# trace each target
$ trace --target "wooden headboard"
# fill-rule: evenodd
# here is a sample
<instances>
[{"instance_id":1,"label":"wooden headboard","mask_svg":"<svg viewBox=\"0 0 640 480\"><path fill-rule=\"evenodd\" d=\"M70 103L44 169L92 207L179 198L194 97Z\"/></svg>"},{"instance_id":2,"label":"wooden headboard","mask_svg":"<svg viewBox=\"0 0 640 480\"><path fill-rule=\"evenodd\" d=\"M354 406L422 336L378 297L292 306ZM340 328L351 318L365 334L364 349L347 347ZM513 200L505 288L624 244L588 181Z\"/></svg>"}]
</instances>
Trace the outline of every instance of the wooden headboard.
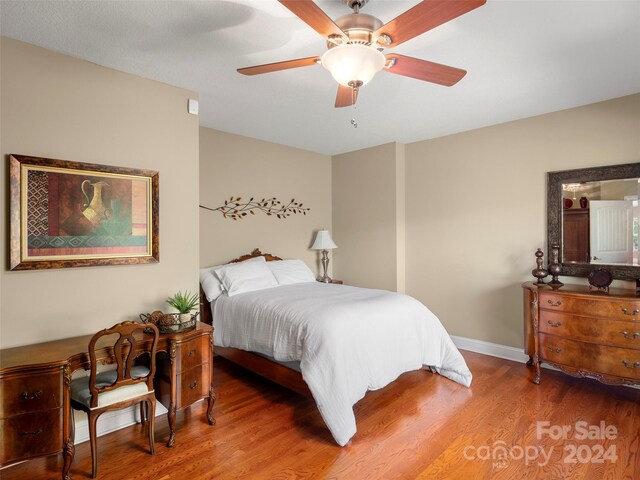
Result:
<instances>
[{"instance_id":1,"label":"wooden headboard","mask_svg":"<svg viewBox=\"0 0 640 480\"><path fill-rule=\"evenodd\" d=\"M236 263L260 256L264 256L266 261L273 261L282 260L282 258L273 255L268 253L263 254L257 247L249 254L244 255L226 263Z\"/></svg>"},{"instance_id":2,"label":"wooden headboard","mask_svg":"<svg viewBox=\"0 0 640 480\"><path fill-rule=\"evenodd\" d=\"M212 316L210 304L205 295L200 285L200 321L212 325ZM250 253L241 256L226 263L239 263L254 257L264 256L266 261L275 261L283 259L268 253L263 253L257 248Z\"/></svg>"}]
</instances>

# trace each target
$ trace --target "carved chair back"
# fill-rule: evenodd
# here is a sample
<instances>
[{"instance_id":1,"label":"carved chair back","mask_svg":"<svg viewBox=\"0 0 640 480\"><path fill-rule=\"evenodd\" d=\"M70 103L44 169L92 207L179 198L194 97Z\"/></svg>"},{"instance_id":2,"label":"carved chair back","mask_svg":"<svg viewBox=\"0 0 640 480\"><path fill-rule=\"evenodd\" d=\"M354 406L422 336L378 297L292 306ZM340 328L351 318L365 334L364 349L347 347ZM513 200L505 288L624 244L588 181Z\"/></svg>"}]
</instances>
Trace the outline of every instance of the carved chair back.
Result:
<instances>
[{"instance_id":1,"label":"carved chair back","mask_svg":"<svg viewBox=\"0 0 640 480\"><path fill-rule=\"evenodd\" d=\"M126 321L98 332L93 336L89 344L88 351L91 363L89 387L92 396L91 401L91 408L97 407L99 394L125 386L145 382L149 390L153 390L153 379L155 372L155 362L156 350L159 332L155 325L130 321ZM107 347L112 350L111 354L116 364L116 378L113 384L98 388L96 385L97 365L96 345L102 337L115 334L115 342ZM149 353L149 375L141 377L132 377L132 370L134 366L134 361L137 357ZM99 348L104 348L101 342ZM146 333L149 329L152 333Z\"/></svg>"}]
</instances>

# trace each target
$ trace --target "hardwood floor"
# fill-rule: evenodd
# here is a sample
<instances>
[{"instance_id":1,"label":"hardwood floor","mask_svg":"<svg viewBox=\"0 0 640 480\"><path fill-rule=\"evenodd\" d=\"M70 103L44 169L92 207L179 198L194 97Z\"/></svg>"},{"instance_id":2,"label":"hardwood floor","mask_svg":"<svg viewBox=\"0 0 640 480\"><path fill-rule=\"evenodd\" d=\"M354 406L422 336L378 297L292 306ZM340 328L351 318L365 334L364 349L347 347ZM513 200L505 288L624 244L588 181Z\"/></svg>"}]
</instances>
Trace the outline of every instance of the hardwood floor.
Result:
<instances>
[{"instance_id":1,"label":"hardwood floor","mask_svg":"<svg viewBox=\"0 0 640 480\"><path fill-rule=\"evenodd\" d=\"M405 374L382 390L368 393L355 407L358 432L344 449L334 443L313 402L247 372L218 357L214 360L218 399L213 410L218 424L209 427L204 418L204 405L199 404L177 417L176 447L170 449L164 446L169 431L164 416L156 422L156 455L150 457L144 427L138 425L98 438L99 479L171 480L230 479L526 479L640 479L640 390L606 386L590 380L579 380L546 369L539 387L530 382L531 371L522 364L462 351L475 378L470 389L424 370ZM28 479L60 479L61 455L28 461L0 471L1 480ZM91 468L89 444L78 444L71 474L76 480L90 477ZM606 433L611 439L576 439L590 425L593 434ZM566 439L554 434L564 426L571 428ZM537 422L549 421L548 430L538 432ZM609 430L600 431L601 421Z\"/></svg>"}]
</instances>

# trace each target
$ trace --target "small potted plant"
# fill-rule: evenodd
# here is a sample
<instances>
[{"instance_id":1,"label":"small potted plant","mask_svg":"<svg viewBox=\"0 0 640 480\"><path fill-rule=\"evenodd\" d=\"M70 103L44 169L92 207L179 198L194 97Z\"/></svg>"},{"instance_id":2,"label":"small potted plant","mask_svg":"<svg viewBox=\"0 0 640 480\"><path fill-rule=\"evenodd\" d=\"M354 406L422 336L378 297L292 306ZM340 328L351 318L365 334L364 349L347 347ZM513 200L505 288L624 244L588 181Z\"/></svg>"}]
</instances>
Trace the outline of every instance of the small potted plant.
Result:
<instances>
[{"instance_id":1,"label":"small potted plant","mask_svg":"<svg viewBox=\"0 0 640 480\"><path fill-rule=\"evenodd\" d=\"M195 309L199 304L199 298L198 294L192 294L188 291L182 292L179 291L171 297L168 298L166 302L172 307L176 309L180 314L180 323L189 321L191 318L191 311Z\"/></svg>"}]
</instances>

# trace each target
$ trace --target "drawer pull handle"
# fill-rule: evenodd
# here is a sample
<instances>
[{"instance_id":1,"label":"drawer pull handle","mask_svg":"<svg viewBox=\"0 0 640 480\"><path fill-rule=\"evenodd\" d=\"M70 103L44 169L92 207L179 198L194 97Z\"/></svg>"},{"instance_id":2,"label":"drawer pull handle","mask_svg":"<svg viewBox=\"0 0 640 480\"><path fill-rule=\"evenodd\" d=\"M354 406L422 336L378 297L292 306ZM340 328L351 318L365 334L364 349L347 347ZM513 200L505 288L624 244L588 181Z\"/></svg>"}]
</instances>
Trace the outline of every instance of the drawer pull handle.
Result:
<instances>
[{"instance_id":1,"label":"drawer pull handle","mask_svg":"<svg viewBox=\"0 0 640 480\"><path fill-rule=\"evenodd\" d=\"M551 300L548 300L547 303L553 307L561 306L562 302L558 300L558 301L555 302Z\"/></svg>"},{"instance_id":2,"label":"drawer pull handle","mask_svg":"<svg viewBox=\"0 0 640 480\"><path fill-rule=\"evenodd\" d=\"M187 386L191 389L193 389L197 386L198 382L196 379L195 381Z\"/></svg>"},{"instance_id":3,"label":"drawer pull handle","mask_svg":"<svg viewBox=\"0 0 640 480\"><path fill-rule=\"evenodd\" d=\"M634 316L640 313L640 310L636 309L634 309L630 314L627 309L628 308L622 307L621 310L623 314L631 316Z\"/></svg>"},{"instance_id":4,"label":"drawer pull handle","mask_svg":"<svg viewBox=\"0 0 640 480\"><path fill-rule=\"evenodd\" d=\"M628 335L630 334L626 331L621 331L623 332L620 332L624 338L635 339L638 337L640 337L640 332L634 332L633 335Z\"/></svg>"},{"instance_id":5,"label":"drawer pull handle","mask_svg":"<svg viewBox=\"0 0 640 480\"><path fill-rule=\"evenodd\" d=\"M23 400L32 400L36 399L42 394L42 390L38 389L31 396L27 391L23 391L21 394L22 399L23 397Z\"/></svg>"},{"instance_id":6,"label":"drawer pull handle","mask_svg":"<svg viewBox=\"0 0 640 480\"><path fill-rule=\"evenodd\" d=\"M39 435L44 432L42 428L37 429L39 430L33 431L24 431L20 433L21 436L34 435Z\"/></svg>"},{"instance_id":7,"label":"drawer pull handle","mask_svg":"<svg viewBox=\"0 0 640 480\"><path fill-rule=\"evenodd\" d=\"M549 319L547 323L552 327L559 327L563 324L560 321L556 322L555 323L550 320Z\"/></svg>"},{"instance_id":8,"label":"drawer pull handle","mask_svg":"<svg viewBox=\"0 0 640 480\"><path fill-rule=\"evenodd\" d=\"M547 345L547 349L552 352L559 353L563 352L561 351L563 350L559 347L554 347L551 345Z\"/></svg>"},{"instance_id":9,"label":"drawer pull handle","mask_svg":"<svg viewBox=\"0 0 640 480\"><path fill-rule=\"evenodd\" d=\"M197 352L197 350L196 349L192 349L192 350L188 352L188 356L190 357L196 354Z\"/></svg>"},{"instance_id":10,"label":"drawer pull handle","mask_svg":"<svg viewBox=\"0 0 640 480\"><path fill-rule=\"evenodd\" d=\"M628 361L627 360L623 360L622 362L624 366L631 369L635 369L636 367L640 367L640 362L636 362L630 365Z\"/></svg>"}]
</instances>

